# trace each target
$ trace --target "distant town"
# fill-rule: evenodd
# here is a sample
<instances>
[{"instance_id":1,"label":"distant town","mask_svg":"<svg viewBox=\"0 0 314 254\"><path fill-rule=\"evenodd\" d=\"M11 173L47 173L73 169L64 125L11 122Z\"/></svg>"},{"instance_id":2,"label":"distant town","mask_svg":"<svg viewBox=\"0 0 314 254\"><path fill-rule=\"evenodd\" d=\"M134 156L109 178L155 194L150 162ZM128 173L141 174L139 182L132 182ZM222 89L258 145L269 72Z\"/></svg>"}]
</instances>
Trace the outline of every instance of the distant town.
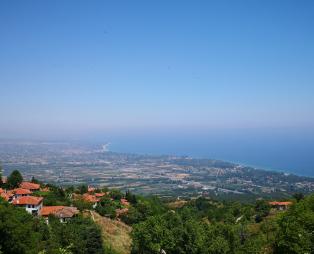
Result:
<instances>
[{"instance_id":1,"label":"distant town","mask_svg":"<svg viewBox=\"0 0 314 254\"><path fill-rule=\"evenodd\" d=\"M107 151L107 146L72 143L22 142L1 141L0 146L0 159L3 169L3 175L8 175L17 168L23 175L25 179L35 178L46 183L51 183L65 186L85 184L97 187L107 187L119 189L123 191L129 190L137 194L156 195L164 198L173 197L213 196L230 199L234 198L238 199L252 197L286 198L297 192L310 193L314 191L314 178L304 177L283 173L262 170L222 161L174 156L155 156L118 153Z\"/></svg>"}]
</instances>

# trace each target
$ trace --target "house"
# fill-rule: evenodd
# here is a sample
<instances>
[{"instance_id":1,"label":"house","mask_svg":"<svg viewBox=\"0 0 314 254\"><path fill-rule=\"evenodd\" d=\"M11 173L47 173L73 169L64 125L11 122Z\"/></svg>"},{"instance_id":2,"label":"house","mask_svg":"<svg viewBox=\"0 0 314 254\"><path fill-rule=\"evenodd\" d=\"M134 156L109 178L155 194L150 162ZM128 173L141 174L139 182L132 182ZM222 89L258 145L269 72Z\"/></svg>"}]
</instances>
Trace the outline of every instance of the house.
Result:
<instances>
[{"instance_id":1,"label":"house","mask_svg":"<svg viewBox=\"0 0 314 254\"><path fill-rule=\"evenodd\" d=\"M4 191L1 187L0 190L0 194L4 193Z\"/></svg>"},{"instance_id":2,"label":"house","mask_svg":"<svg viewBox=\"0 0 314 254\"><path fill-rule=\"evenodd\" d=\"M88 193L93 193L96 189L94 187L88 186Z\"/></svg>"},{"instance_id":3,"label":"house","mask_svg":"<svg viewBox=\"0 0 314 254\"><path fill-rule=\"evenodd\" d=\"M1 197L8 202L12 202L14 198L14 193L11 191L2 190L4 191L1 193L0 194Z\"/></svg>"},{"instance_id":4,"label":"house","mask_svg":"<svg viewBox=\"0 0 314 254\"><path fill-rule=\"evenodd\" d=\"M14 198L16 198L24 196L29 196L33 193L28 189L19 188L15 189L12 191L14 195Z\"/></svg>"},{"instance_id":5,"label":"house","mask_svg":"<svg viewBox=\"0 0 314 254\"><path fill-rule=\"evenodd\" d=\"M95 193L95 197L100 198L106 195L105 193Z\"/></svg>"},{"instance_id":6,"label":"house","mask_svg":"<svg viewBox=\"0 0 314 254\"><path fill-rule=\"evenodd\" d=\"M289 206L291 206L293 203L289 201L285 202L281 202L273 201L274 202L269 202L269 205L273 208L277 209L278 210L287 210Z\"/></svg>"},{"instance_id":7,"label":"house","mask_svg":"<svg viewBox=\"0 0 314 254\"><path fill-rule=\"evenodd\" d=\"M43 206L40 212L40 215L45 218L47 223L48 223L48 219L49 215L52 215L60 219L60 222L64 223L65 222L66 222L77 215L79 212L79 211L76 207L62 206Z\"/></svg>"},{"instance_id":8,"label":"house","mask_svg":"<svg viewBox=\"0 0 314 254\"><path fill-rule=\"evenodd\" d=\"M127 199L122 198L120 201L123 206L129 206L130 204Z\"/></svg>"},{"instance_id":9,"label":"house","mask_svg":"<svg viewBox=\"0 0 314 254\"><path fill-rule=\"evenodd\" d=\"M17 198L12 201L12 204L18 207L25 207L26 211L33 215L39 215L43 205L43 199L42 197L26 196L22 196Z\"/></svg>"},{"instance_id":10,"label":"house","mask_svg":"<svg viewBox=\"0 0 314 254\"><path fill-rule=\"evenodd\" d=\"M91 195L86 193L85 195L84 193L82 197L84 201L91 203L93 203L93 208L95 208L96 207L98 202L100 202L100 199L95 196L96 195Z\"/></svg>"},{"instance_id":11,"label":"house","mask_svg":"<svg viewBox=\"0 0 314 254\"><path fill-rule=\"evenodd\" d=\"M20 188L27 189L33 192L36 191L40 190L40 185L38 184L33 183L29 182L23 182L20 184Z\"/></svg>"}]
</instances>

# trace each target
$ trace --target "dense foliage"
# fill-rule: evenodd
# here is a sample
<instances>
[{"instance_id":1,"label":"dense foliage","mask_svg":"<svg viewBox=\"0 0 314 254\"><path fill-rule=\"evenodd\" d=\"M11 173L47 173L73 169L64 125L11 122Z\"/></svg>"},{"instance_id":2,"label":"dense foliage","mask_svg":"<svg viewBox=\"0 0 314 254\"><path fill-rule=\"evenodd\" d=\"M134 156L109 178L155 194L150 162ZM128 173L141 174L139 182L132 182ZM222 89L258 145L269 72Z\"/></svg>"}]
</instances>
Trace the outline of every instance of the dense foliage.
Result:
<instances>
[{"instance_id":1,"label":"dense foliage","mask_svg":"<svg viewBox=\"0 0 314 254\"><path fill-rule=\"evenodd\" d=\"M33 254L42 253L52 254L67 253L76 253L81 254L88 253L99 254L103 253L102 239L100 229L91 220L80 216L67 223L62 223L57 219L52 217L49 221L50 221L49 225L39 218L34 217L26 212L25 209L14 207L0 199L0 252L14 254Z\"/></svg>"},{"instance_id":2,"label":"dense foliage","mask_svg":"<svg viewBox=\"0 0 314 254\"><path fill-rule=\"evenodd\" d=\"M14 170L9 176L7 179L7 187L10 188L15 188L19 187L20 183L21 184L23 180L23 178L21 174L18 170Z\"/></svg>"},{"instance_id":3,"label":"dense foliage","mask_svg":"<svg viewBox=\"0 0 314 254\"><path fill-rule=\"evenodd\" d=\"M187 204L180 208L159 213L150 216L138 223L133 223L133 246L132 253L147 254L159 253L176 254L217 254L274 253L278 254L283 253L293 254L310 253L314 253L314 195L301 200L293 206L286 212L272 211L270 214L270 208L266 202L261 200L257 201L255 205L245 205L238 203L224 203L200 198Z\"/></svg>"}]
</instances>

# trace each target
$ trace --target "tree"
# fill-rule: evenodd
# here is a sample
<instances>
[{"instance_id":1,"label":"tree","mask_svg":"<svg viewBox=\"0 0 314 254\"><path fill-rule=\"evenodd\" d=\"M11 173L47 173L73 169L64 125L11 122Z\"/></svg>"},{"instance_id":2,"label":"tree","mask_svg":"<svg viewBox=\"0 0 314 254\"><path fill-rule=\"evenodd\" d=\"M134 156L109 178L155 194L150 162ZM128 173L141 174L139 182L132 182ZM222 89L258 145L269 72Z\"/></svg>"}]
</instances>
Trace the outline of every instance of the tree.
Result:
<instances>
[{"instance_id":1,"label":"tree","mask_svg":"<svg viewBox=\"0 0 314 254\"><path fill-rule=\"evenodd\" d=\"M284 214L280 218L278 222L279 228L278 233L276 237L275 244L275 249L274 253L278 254L283 253L289 254L308 253L313 253L314 249L314 195L312 194L294 205Z\"/></svg>"},{"instance_id":2,"label":"tree","mask_svg":"<svg viewBox=\"0 0 314 254\"><path fill-rule=\"evenodd\" d=\"M125 196L125 197L128 201L129 202L132 204L136 204L137 202L136 196L133 194L128 190L127 189Z\"/></svg>"},{"instance_id":3,"label":"tree","mask_svg":"<svg viewBox=\"0 0 314 254\"><path fill-rule=\"evenodd\" d=\"M270 205L264 200L257 200L256 202L255 209L256 213L257 213L255 218L256 222L260 222L262 221L264 217L268 216L270 211Z\"/></svg>"},{"instance_id":4,"label":"tree","mask_svg":"<svg viewBox=\"0 0 314 254\"><path fill-rule=\"evenodd\" d=\"M31 180L32 183L40 184L40 181L33 176Z\"/></svg>"},{"instance_id":5,"label":"tree","mask_svg":"<svg viewBox=\"0 0 314 254\"><path fill-rule=\"evenodd\" d=\"M23 180L23 178L21 174L18 170L14 170L10 175L7 180L7 186L12 189L15 188L19 187L20 183L21 184Z\"/></svg>"},{"instance_id":6,"label":"tree","mask_svg":"<svg viewBox=\"0 0 314 254\"><path fill-rule=\"evenodd\" d=\"M73 205L79 209L80 211L87 210L91 210L93 207L92 208L93 204L84 200L80 198L79 199L75 199L73 202Z\"/></svg>"},{"instance_id":7,"label":"tree","mask_svg":"<svg viewBox=\"0 0 314 254\"><path fill-rule=\"evenodd\" d=\"M112 190L111 190L109 195L115 200L120 200L123 196L123 195L120 190L114 189Z\"/></svg>"},{"instance_id":8,"label":"tree","mask_svg":"<svg viewBox=\"0 0 314 254\"><path fill-rule=\"evenodd\" d=\"M298 202L303 199L304 199L304 194L299 192L300 193L295 193L293 196L296 200Z\"/></svg>"},{"instance_id":9,"label":"tree","mask_svg":"<svg viewBox=\"0 0 314 254\"><path fill-rule=\"evenodd\" d=\"M88 186L84 184L82 186L81 184L78 188L78 190L80 194L84 194L88 192Z\"/></svg>"},{"instance_id":10,"label":"tree","mask_svg":"<svg viewBox=\"0 0 314 254\"><path fill-rule=\"evenodd\" d=\"M41 234L37 230L35 226L36 220L29 214L23 209L19 209L12 206L5 202L1 203L2 202L0 199L0 241L1 251L4 253L10 253L14 254L25 253L38 253L39 249L38 250L39 243L42 239ZM47 227L43 221L38 221L43 227Z\"/></svg>"}]
</instances>

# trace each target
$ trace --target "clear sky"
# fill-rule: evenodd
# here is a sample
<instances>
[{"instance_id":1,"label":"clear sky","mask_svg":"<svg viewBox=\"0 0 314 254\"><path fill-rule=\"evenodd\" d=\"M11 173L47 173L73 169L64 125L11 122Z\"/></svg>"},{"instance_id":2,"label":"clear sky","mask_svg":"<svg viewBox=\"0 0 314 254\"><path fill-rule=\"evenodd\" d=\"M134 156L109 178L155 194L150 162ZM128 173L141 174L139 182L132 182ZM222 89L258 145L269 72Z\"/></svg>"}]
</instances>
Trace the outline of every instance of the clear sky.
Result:
<instances>
[{"instance_id":1,"label":"clear sky","mask_svg":"<svg viewBox=\"0 0 314 254\"><path fill-rule=\"evenodd\" d=\"M214 129L292 129L296 132L314 128L314 1L249 0L245 1L169 1L117 1L23 1L2 0L0 7L0 137L38 137L97 132L126 132L131 129L139 131L179 129L187 132L204 131Z\"/></svg>"}]
</instances>

